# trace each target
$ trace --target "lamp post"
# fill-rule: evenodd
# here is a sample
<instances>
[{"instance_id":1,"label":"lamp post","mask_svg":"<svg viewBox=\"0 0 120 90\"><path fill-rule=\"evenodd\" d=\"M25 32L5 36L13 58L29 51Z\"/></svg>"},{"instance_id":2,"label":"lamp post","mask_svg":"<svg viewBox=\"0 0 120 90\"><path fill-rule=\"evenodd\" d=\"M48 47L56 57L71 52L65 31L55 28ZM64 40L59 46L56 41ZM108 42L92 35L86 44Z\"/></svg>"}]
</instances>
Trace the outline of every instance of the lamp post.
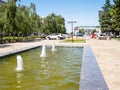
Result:
<instances>
[{"instance_id":1,"label":"lamp post","mask_svg":"<svg viewBox=\"0 0 120 90\"><path fill-rule=\"evenodd\" d=\"M77 23L77 21L69 21L67 22L71 24L72 36L72 43L73 41L73 33L74 35L73 30L73 23Z\"/></svg>"}]
</instances>

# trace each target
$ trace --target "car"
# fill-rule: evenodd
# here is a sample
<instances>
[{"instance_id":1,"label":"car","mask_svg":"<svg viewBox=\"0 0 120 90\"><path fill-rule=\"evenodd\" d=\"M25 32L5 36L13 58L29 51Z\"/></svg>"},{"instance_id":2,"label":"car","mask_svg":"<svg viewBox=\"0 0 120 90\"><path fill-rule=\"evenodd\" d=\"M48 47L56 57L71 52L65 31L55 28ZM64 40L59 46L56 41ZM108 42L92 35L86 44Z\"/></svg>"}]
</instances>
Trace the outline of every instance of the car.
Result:
<instances>
[{"instance_id":1,"label":"car","mask_svg":"<svg viewBox=\"0 0 120 90\"><path fill-rule=\"evenodd\" d=\"M59 33L54 33L52 34L51 34L47 36L46 37L47 40L58 39L64 39L65 37L61 35L63 34Z\"/></svg>"},{"instance_id":2,"label":"car","mask_svg":"<svg viewBox=\"0 0 120 90\"><path fill-rule=\"evenodd\" d=\"M97 38L98 35L94 33L89 36L92 38Z\"/></svg>"},{"instance_id":3,"label":"car","mask_svg":"<svg viewBox=\"0 0 120 90\"><path fill-rule=\"evenodd\" d=\"M96 38L99 40L110 40L111 38L112 37L107 35L101 34Z\"/></svg>"},{"instance_id":4,"label":"car","mask_svg":"<svg viewBox=\"0 0 120 90\"><path fill-rule=\"evenodd\" d=\"M69 34L63 34L61 35L65 38L71 38L71 35Z\"/></svg>"},{"instance_id":5,"label":"car","mask_svg":"<svg viewBox=\"0 0 120 90\"><path fill-rule=\"evenodd\" d=\"M83 34L81 33L77 33L76 36L79 37L83 37Z\"/></svg>"}]
</instances>

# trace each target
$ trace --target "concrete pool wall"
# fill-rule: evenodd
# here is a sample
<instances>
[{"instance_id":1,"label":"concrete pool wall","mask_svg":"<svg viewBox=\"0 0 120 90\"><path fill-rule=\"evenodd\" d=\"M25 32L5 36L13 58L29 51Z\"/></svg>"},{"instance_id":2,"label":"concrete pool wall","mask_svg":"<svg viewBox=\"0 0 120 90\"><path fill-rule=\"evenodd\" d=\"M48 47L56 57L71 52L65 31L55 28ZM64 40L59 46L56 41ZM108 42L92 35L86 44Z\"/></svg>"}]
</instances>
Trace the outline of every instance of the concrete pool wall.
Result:
<instances>
[{"instance_id":1,"label":"concrete pool wall","mask_svg":"<svg viewBox=\"0 0 120 90\"><path fill-rule=\"evenodd\" d=\"M8 52L0 54L0 58L7 56L8 56L18 53L26 51L32 49L39 47L41 46L39 44L38 46L28 47L23 48L15 50Z\"/></svg>"},{"instance_id":2,"label":"concrete pool wall","mask_svg":"<svg viewBox=\"0 0 120 90\"><path fill-rule=\"evenodd\" d=\"M98 65L94 55L91 48L89 47L91 46L84 46L83 54L82 63L81 73L80 84L80 90L109 90L105 81L102 74L100 69Z\"/></svg>"},{"instance_id":3,"label":"concrete pool wall","mask_svg":"<svg viewBox=\"0 0 120 90\"><path fill-rule=\"evenodd\" d=\"M91 46L84 46L83 54L82 65L81 73L80 84L80 90L109 90L105 81L98 65L94 55L91 48L89 47ZM35 46L26 48L18 49L20 50L15 50L11 52L0 54L0 57L3 57L17 53L28 50L39 47L41 46L39 45L37 46ZM80 44L76 45L74 46L80 46L78 45ZM56 46L60 46L62 45L58 45Z\"/></svg>"}]
</instances>

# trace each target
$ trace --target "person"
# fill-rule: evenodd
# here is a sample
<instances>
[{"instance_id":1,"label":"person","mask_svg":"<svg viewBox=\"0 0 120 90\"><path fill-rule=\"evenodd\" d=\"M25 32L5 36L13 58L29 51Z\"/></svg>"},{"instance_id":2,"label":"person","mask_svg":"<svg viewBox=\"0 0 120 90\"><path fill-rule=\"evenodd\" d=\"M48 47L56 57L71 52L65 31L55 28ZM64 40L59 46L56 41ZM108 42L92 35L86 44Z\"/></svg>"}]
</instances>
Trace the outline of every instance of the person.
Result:
<instances>
[{"instance_id":1,"label":"person","mask_svg":"<svg viewBox=\"0 0 120 90\"><path fill-rule=\"evenodd\" d=\"M96 38L96 34L93 33L91 38Z\"/></svg>"}]
</instances>

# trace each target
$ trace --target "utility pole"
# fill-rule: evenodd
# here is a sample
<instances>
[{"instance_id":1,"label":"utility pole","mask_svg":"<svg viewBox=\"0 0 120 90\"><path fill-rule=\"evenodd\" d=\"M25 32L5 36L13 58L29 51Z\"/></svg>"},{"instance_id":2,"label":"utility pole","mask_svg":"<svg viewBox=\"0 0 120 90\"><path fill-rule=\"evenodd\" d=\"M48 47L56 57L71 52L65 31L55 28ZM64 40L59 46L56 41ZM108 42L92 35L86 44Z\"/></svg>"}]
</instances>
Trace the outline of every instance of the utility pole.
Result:
<instances>
[{"instance_id":1,"label":"utility pole","mask_svg":"<svg viewBox=\"0 0 120 90\"><path fill-rule=\"evenodd\" d=\"M73 28L73 23L77 23L77 21L69 21L67 22L71 24L72 36L72 43L73 41L73 33L74 35L73 31L74 33Z\"/></svg>"}]
</instances>

